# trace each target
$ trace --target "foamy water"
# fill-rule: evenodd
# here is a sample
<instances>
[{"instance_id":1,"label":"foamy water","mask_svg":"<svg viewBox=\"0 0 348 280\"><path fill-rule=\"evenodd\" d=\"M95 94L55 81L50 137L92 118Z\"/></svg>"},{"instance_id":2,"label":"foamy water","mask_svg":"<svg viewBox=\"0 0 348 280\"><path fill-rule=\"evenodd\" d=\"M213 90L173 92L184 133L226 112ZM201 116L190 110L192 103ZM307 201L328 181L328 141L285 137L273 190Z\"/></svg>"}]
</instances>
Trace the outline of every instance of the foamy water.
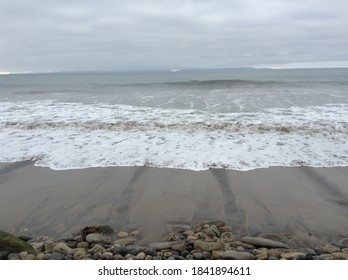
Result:
<instances>
[{"instance_id":1,"label":"foamy water","mask_svg":"<svg viewBox=\"0 0 348 280\"><path fill-rule=\"evenodd\" d=\"M0 87L2 95L0 106L0 161L5 162L32 160L39 166L47 166L53 169L70 169L111 166L153 166L202 170L210 168L224 168L238 170L248 170L273 166L296 166L300 165L324 167L348 165L348 117L347 84L333 75L337 84L311 78L310 82L288 80L282 76L279 83L258 76L258 80L247 79L190 81L171 81L171 76L166 76L159 82L145 83L155 73L134 83L124 83L124 79L111 85L109 76L106 82L96 78L86 85L77 83L63 84L68 79L61 76L51 83L41 82L37 76L27 78L26 83L13 82ZM27 83L34 80L27 88Z\"/></svg>"}]
</instances>

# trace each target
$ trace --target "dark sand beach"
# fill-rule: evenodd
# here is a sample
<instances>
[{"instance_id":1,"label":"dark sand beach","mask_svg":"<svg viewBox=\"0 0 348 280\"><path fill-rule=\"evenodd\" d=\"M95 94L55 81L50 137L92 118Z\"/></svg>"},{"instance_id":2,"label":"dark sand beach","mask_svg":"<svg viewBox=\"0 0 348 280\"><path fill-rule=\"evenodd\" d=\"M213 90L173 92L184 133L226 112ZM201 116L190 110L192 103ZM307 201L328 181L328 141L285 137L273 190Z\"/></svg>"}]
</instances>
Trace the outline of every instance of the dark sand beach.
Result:
<instances>
[{"instance_id":1,"label":"dark sand beach","mask_svg":"<svg viewBox=\"0 0 348 280\"><path fill-rule=\"evenodd\" d=\"M216 220L222 220L232 227L235 234L254 235L265 232L284 232L296 235L299 242L314 243L319 239L328 241L348 237L348 167L322 168L298 167L275 167L244 172L215 169L198 172L186 170L144 167L113 167L58 171L36 166L32 162L0 163L0 229L19 235L21 228L29 228L28 235L46 235L58 238L70 235L84 227L106 224L118 230L138 229L142 234L142 238L148 242L159 240L176 224L191 224Z\"/></svg>"}]
</instances>

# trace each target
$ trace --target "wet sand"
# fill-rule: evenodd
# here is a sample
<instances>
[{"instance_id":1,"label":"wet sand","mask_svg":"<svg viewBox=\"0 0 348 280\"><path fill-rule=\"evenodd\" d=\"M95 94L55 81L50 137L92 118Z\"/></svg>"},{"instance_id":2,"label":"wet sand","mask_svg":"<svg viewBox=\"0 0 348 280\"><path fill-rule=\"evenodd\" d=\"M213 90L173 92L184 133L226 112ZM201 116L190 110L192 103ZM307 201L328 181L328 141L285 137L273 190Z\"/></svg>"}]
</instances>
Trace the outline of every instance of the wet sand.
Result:
<instances>
[{"instance_id":1,"label":"wet sand","mask_svg":"<svg viewBox=\"0 0 348 280\"><path fill-rule=\"evenodd\" d=\"M139 229L143 234L144 240L153 241L160 240L169 229L177 224L191 224L216 220L222 220L232 227L235 233L254 235L265 232L288 232L296 235L299 240L309 241L318 239L332 240L348 236L348 167L322 168L296 167L275 167L244 172L215 169L198 172L185 170L143 167L114 167L59 171L54 171L48 168L37 167L31 162L20 162L16 163L0 163L0 229L19 234L19 230L24 227L29 228L28 235L48 235L58 238L72 234L87 226L107 224L118 230Z\"/></svg>"}]
</instances>

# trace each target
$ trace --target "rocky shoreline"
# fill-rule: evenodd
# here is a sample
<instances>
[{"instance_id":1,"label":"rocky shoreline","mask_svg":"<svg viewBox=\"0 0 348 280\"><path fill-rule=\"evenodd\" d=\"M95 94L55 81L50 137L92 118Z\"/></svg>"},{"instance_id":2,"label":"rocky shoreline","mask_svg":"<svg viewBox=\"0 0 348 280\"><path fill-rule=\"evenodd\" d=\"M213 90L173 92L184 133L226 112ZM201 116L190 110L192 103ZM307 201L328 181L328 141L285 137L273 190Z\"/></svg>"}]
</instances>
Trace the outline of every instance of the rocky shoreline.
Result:
<instances>
[{"instance_id":1,"label":"rocky shoreline","mask_svg":"<svg viewBox=\"0 0 348 280\"><path fill-rule=\"evenodd\" d=\"M141 241L141 232L134 230L128 232L124 231L115 231L109 226L102 226L86 227L78 233L66 238L55 240L46 236L33 237L24 235L16 237L10 234L0 231L0 260L7 260L277 260L281 259L292 260L348 260L348 237L332 242L326 242L313 238L312 245L300 245L295 236L287 233L263 233L256 236L239 236L232 228L221 221L203 223L192 226L184 225L172 226L165 240L144 245Z\"/></svg>"}]
</instances>

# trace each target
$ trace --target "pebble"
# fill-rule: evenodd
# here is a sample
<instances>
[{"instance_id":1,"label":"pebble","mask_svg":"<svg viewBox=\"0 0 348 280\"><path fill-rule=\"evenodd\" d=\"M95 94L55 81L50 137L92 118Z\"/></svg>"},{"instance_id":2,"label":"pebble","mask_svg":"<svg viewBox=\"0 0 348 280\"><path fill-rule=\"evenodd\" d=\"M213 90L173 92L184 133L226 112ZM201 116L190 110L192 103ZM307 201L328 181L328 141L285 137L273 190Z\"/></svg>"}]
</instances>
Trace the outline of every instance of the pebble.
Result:
<instances>
[{"instance_id":1,"label":"pebble","mask_svg":"<svg viewBox=\"0 0 348 280\"><path fill-rule=\"evenodd\" d=\"M259 247L276 248L288 248L288 246L281 242L275 241L261 237L254 237L246 236L241 239L242 241L243 242L254 245Z\"/></svg>"},{"instance_id":2,"label":"pebble","mask_svg":"<svg viewBox=\"0 0 348 280\"><path fill-rule=\"evenodd\" d=\"M254 256L250 253L246 252L228 251L224 251L222 254L222 259L227 260L253 260L254 258Z\"/></svg>"},{"instance_id":3,"label":"pebble","mask_svg":"<svg viewBox=\"0 0 348 280\"><path fill-rule=\"evenodd\" d=\"M172 225L166 237L167 241L151 243L146 245L139 245L141 241L136 237L141 234L136 229L131 232L120 231L116 234L111 227L86 227L77 235L61 239L57 241L45 236L21 238L25 245L30 244L31 251L25 249L17 253L8 253L4 247L0 247L0 259L21 260L121 260L205 260L209 259L220 260L276 260L280 259L289 260L348 260L348 238L326 244L313 236L319 243L308 243L313 247L299 248L296 239L292 234L284 233L262 233L257 236L240 236L239 232L233 233L232 228L223 222L217 221L210 223L199 224L191 227Z\"/></svg>"},{"instance_id":4,"label":"pebble","mask_svg":"<svg viewBox=\"0 0 348 280\"><path fill-rule=\"evenodd\" d=\"M223 242L209 242L198 240L197 239L194 243L194 249L204 251L213 251L220 250L224 249L225 246Z\"/></svg>"},{"instance_id":5,"label":"pebble","mask_svg":"<svg viewBox=\"0 0 348 280\"><path fill-rule=\"evenodd\" d=\"M285 253L285 252L281 254L281 258L287 259L290 260L295 259L299 257L304 257L305 255L304 253L298 252L289 252Z\"/></svg>"},{"instance_id":6,"label":"pebble","mask_svg":"<svg viewBox=\"0 0 348 280\"><path fill-rule=\"evenodd\" d=\"M86 236L86 242L91 243L97 243L110 244L111 242L111 238L110 236L99 233L91 233Z\"/></svg>"},{"instance_id":7,"label":"pebble","mask_svg":"<svg viewBox=\"0 0 348 280\"><path fill-rule=\"evenodd\" d=\"M128 233L123 231L121 231L117 233L117 237L122 238L129 236L128 235Z\"/></svg>"}]
</instances>

